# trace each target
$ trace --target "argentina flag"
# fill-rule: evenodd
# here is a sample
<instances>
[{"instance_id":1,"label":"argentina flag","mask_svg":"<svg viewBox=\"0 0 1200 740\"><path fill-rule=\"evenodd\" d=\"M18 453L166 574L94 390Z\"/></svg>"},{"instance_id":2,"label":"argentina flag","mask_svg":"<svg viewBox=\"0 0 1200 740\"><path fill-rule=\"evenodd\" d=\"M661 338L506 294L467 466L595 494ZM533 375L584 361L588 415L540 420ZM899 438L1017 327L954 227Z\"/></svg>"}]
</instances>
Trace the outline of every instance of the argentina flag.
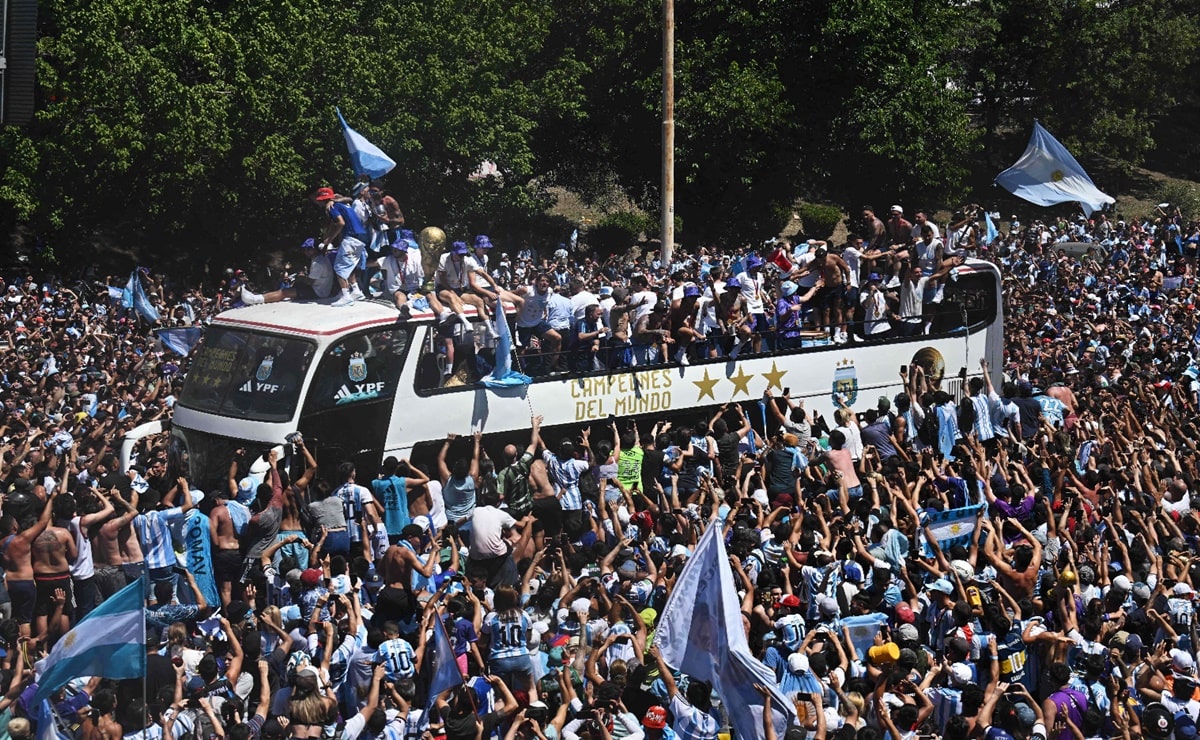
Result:
<instances>
[{"instance_id":1,"label":"argentina flag","mask_svg":"<svg viewBox=\"0 0 1200 740\"><path fill-rule=\"evenodd\" d=\"M1115 199L1099 190L1090 177L1070 152L1036 120L1027 149L1014 165L997 176L995 182L1018 197L1040 206L1048 206L1060 203L1078 201L1087 216L1109 204L1115 203Z\"/></svg>"},{"instance_id":2,"label":"argentina flag","mask_svg":"<svg viewBox=\"0 0 1200 740\"><path fill-rule=\"evenodd\" d=\"M927 523L929 534L943 552L956 544L969 545L976 526L977 514L983 507L979 504L950 510L928 513ZM923 538L921 544L923 557L934 557L934 551L928 539Z\"/></svg>"},{"instance_id":3,"label":"argentina flag","mask_svg":"<svg viewBox=\"0 0 1200 740\"><path fill-rule=\"evenodd\" d=\"M82 620L56 643L45 660L45 669L38 678L38 689L30 704L36 705L75 678L83 676L96 676L118 679L144 677L146 665L146 651L145 647L146 625L143 607L145 583L145 575L112 596Z\"/></svg>"},{"instance_id":4,"label":"argentina flag","mask_svg":"<svg viewBox=\"0 0 1200 740\"><path fill-rule=\"evenodd\" d=\"M360 176L365 174L373 178L383 177L396 166L396 162L355 130L349 127L339 109L334 109L341 124L355 174Z\"/></svg>"}]
</instances>

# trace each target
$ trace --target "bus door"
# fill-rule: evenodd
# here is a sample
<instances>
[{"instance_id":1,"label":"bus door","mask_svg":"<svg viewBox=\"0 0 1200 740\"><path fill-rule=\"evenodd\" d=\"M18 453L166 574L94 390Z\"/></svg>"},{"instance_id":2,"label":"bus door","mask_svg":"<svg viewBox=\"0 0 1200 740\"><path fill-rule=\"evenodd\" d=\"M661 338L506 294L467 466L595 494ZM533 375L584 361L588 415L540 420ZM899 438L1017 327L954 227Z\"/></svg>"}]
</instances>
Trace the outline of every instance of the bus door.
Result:
<instances>
[{"instance_id":1,"label":"bus door","mask_svg":"<svg viewBox=\"0 0 1200 740\"><path fill-rule=\"evenodd\" d=\"M331 344L324 352L309 388L300 421L300 431L318 453L318 461L325 474L331 474L340 462L353 461L358 468L360 481L374 477L392 414L393 403L411 336L406 326L370 330L344 337Z\"/></svg>"}]
</instances>

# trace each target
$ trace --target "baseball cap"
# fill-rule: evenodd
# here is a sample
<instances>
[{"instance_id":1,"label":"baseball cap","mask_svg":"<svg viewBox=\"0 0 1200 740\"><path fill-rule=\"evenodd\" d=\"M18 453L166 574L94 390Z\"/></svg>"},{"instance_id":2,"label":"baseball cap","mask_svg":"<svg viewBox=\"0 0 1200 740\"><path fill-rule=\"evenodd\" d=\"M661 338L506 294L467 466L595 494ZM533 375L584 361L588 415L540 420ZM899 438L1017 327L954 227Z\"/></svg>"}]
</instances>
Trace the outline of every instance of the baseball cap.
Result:
<instances>
[{"instance_id":1,"label":"baseball cap","mask_svg":"<svg viewBox=\"0 0 1200 740\"><path fill-rule=\"evenodd\" d=\"M431 523L429 517L425 515L418 515L412 519L411 524L420 527L423 532L429 532Z\"/></svg>"},{"instance_id":2,"label":"baseball cap","mask_svg":"<svg viewBox=\"0 0 1200 740\"><path fill-rule=\"evenodd\" d=\"M322 187L317 190L315 198L316 202L323 202L332 200L335 198L335 194L332 188L326 187Z\"/></svg>"},{"instance_id":3,"label":"baseball cap","mask_svg":"<svg viewBox=\"0 0 1200 740\"><path fill-rule=\"evenodd\" d=\"M890 212L898 213L903 215L903 210L902 206L898 205L891 205Z\"/></svg>"},{"instance_id":4,"label":"baseball cap","mask_svg":"<svg viewBox=\"0 0 1200 740\"><path fill-rule=\"evenodd\" d=\"M900 601L895 608L895 615L898 621L903 624L913 624L915 621L915 614L910 604L906 601Z\"/></svg>"},{"instance_id":5,"label":"baseball cap","mask_svg":"<svg viewBox=\"0 0 1200 740\"><path fill-rule=\"evenodd\" d=\"M798 597L793 594L788 594L774 604L777 608L782 607L796 608L800 606L801 602Z\"/></svg>"},{"instance_id":6,"label":"baseball cap","mask_svg":"<svg viewBox=\"0 0 1200 740\"><path fill-rule=\"evenodd\" d=\"M958 661L950 666L949 676L951 685L960 686L964 686L973 683L973 672L967 664Z\"/></svg>"},{"instance_id":7,"label":"baseball cap","mask_svg":"<svg viewBox=\"0 0 1200 740\"><path fill-rule=\"evenodd\" d=\"M948 595L952 595L954 592L953 584L946 578L940 578L927 586L926 589L930 591L936 591Z\"/></svg>"},{"instance_id":8,"label":"baseball cap","mask_svg":"<svg viewBox=\"0 0 1200 740\"><path fill-rule=\"evenodd\" d=\"M898 626L895 633L898 640L907 643L919 642L919 633L915 625L909 623L905 623Z\"/></svg>"},{"instance_id":9,"label":"baseball cap","mask_svg":"<svg viewBox=\"0 0 1200 740\"><path fill-rule=\"evenodd\" d=\"M300 578L301 584L304 588L309 589L316 587L320 581L323 574L321 570L310 568L302 571Z\"/></svg>"},{"instance_id":10,"label":"baseball cap","mask_svg":"<svg viewBox=\"0 0 1200 740\"><path fill-rule=\"evenodd\" d=\"M649 708L646 713L643 720L643 726L654 729L663 729L666 725L667 710L658 704Z\"/></svg>"},{"instance_id":11,"label":"baseball cap","mask_svg":"<svg viewBox=\"0 0 1200 740\"><path fill-rule=\"evenodd\" d=\"M1123 575L1119 575L1112 580L1112 588L1122 593L1129 593L1132 589L1132 583L1128 577Z\"/></svg>"},{"instance_id":12,"label":"baseball cap","mask_svg":"<svg viewBox=\"0 0 1200 740\"><path fill-rule=\"evenodd\" d=\"M1174 719L1173 714L1163 704L1156 702L1149 705L1144 709L1141 720L1143 731L1147 736L1156 740L1164 740L1171 735L1174 728Z\"/></svg>"}]
</instances>

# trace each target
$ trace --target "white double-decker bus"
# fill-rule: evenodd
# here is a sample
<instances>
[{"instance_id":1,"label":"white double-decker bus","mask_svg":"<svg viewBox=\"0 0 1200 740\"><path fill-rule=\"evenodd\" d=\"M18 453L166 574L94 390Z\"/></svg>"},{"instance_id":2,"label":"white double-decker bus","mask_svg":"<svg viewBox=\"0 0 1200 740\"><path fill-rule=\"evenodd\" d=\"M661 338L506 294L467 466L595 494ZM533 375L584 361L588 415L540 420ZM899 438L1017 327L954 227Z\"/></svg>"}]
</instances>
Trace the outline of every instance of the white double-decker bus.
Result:
<instances>
[{"instance_id":1,"label":"white double-decker bus","mask_svg":"<svg viewBox=\"0 0 1200 740\"><path fill-rule=\"evenodd\" d=\"M453 373L448 383L443 378L447 330L431 314L417 314L402 322L395 307L383 301L364 301L344 308L315 303L279 303L238 308L220 314L206 330L173 413L172 434L185 451L194 477L223 476L234 449L261 449L281 443L289 432L300 431L324 461L351 460L372 473L386 454L417 459L451 433L516 433L528 429L531 413L543 415L550 440L555 428L619 417L698 417L703 409L729 402L758 401L767 389L804 399L807 407L831 417L835 394L844 392L850 404L874 405L877 397L901 392L900 365L922 365L928 377L956 396L964 378L979 373L981 356L998 372L1001 362L1003 323L999 271L990 263L972 260L959 267L947 285L928 334L877 340L856 336L846 345L831 345L816 337L794 350L694 361L688 366L665 364L535 377L530 384L496 389L477 382L494 357L494 344L483 322L455 323ZM761 424L756 408L750 416Z\"/></svg>"}]
</instances>

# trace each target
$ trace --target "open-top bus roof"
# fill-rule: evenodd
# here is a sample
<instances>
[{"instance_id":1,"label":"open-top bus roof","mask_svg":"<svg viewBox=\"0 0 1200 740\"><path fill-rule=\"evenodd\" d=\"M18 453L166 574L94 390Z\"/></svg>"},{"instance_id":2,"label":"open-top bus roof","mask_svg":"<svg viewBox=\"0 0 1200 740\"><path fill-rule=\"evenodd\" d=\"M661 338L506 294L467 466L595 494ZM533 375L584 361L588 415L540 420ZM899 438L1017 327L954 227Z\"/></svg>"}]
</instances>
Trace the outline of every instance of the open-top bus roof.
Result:
<instances>
[{"instance_id":1,"label":"open-top bus roof","mask_svg":"<svg viewBox=\"0 0 1200 740\"><path fill-rule=\"evenodd\" d=\"M326 302L282 302L240 307L223 312L214 319L215 325L315 337L337 335L360 329L396 323L399 319L399 312L392 303L381 300L363 300L347 306L335 307ZM430 311L412 311L409 323L433 321L437 317ZM464 312L469 318L476 315L475 308L467 306ZM514 312L511 306L506 306L508 313Z\"/></svg>"}]
</instances>

